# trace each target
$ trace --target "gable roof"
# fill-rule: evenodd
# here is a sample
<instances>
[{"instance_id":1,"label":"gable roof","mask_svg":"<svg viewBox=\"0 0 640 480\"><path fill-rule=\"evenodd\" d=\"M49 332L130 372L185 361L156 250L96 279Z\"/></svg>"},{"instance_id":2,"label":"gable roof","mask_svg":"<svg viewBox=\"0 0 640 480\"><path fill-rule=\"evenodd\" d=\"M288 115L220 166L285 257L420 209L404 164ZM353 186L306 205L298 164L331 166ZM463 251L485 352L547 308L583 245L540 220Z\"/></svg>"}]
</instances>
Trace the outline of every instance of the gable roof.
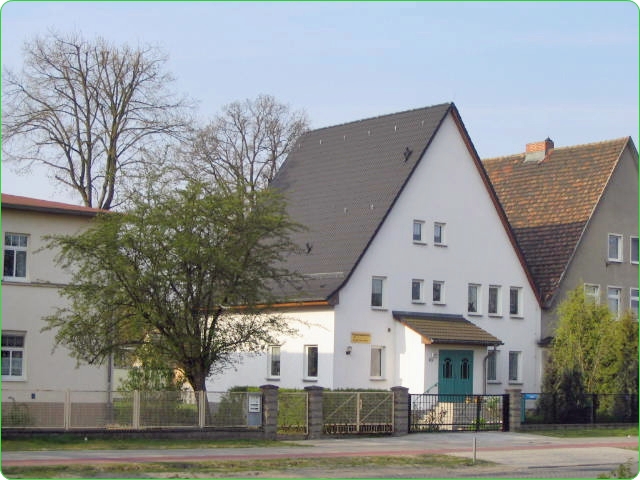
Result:
<instances>
[{"instance_id":1,"label":"gable roof","mask_svg":"<svg viewBox=\"0 0 640 480\"><path fill-rule=\"evenodd\" d=\"M590 219L626 146L633 143L629 137L613 140L554 149L540 161L525 161L525 153L482 160L519 244L542 300L547 305L551 302Z\"/></svg>"},{"instance_id":2,"label":"gable roof","mask_svg":"<svg viewBox=\"0 0 640 480\"><path fill-rule=\"evenodd\" d=\"M300 299L326 299L339 289L351 272L384 219L440 125L454 105L449 103L381 116L310 131L302 135L270 186L285 193L290 217L309 228L292 239L310 252L290 257L287 266L290 271L296 271L305 277L301 293L284 292Z\"/></svg>"},{"instance_id":3,"label":"gable roof","mask_svg":"<svg viewBox=\"0 0 640 480\"><path fill-rule=\"evenodd\" d=\"M339 290L346 282L364 254L447 116L451 114L459 129L515 250L520 255L517 244L487 175L462 123L458 112L453 102L381 116L310 131L301 136L270 186L284 193L290 217L306 226L308 230L295 235L292 240L308 252L288 257L287 268L303 275L304 280L299 291L287 290L275 293L287 300L309 301L322 299L332 301Z\"/></svg>"},{"instance_id":4,"label":"gable roof","mask_svg":"<svg viewBox=\"0 0 640 480\"><path fill-rule=\"evenodd\" d=\"M101 212L105 212L105 210L94 208L38 199L33 198L2 193L1 198L1 204L2 208L9 208L15 210L21 210L60 214L65 214L81 216L94 216Z\"/></svg>"},{"instance_id":5,"label":"gable roof","mask_svg":"<svg viewBox=\"0 0 640 480\"><path fill-rule=\"evenodd\" d=\"M495 346L504 344L501 340L459 315L427 313L403 312L394 311L393 316L423 337L425 343L432 344L456 344L490 346Z\"/></svg>"}]
</instances>

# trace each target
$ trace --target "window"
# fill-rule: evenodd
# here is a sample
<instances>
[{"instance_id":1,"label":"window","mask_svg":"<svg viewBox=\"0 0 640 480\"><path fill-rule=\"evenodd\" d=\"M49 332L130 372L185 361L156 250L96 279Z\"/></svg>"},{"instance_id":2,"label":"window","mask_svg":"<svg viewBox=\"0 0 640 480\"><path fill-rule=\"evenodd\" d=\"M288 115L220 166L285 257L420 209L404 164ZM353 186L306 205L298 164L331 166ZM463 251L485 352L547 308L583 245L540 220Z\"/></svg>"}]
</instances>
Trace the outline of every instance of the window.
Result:
<instances>
[{"instance_id":1,"label":"window","mask_svg":"<svg viewBox=\"0 0 640 480\"><path fill-rule=\"evenodd\" d=\"M270 346L268 350L268 377L273 378L280 377L280 371L281 363L280 359L281 347L279 346Z\"/></svg>"},{"instance_id":2,"label":"window","mask_svg":"<svg viewBox=\"0 0 640 480\"><path fill-rule=\"evenodd\" d=\"M446 241L445 234L445 225L447 224L437 222L435 223L434 224L434 244L437 245L445 245Z\"/></svg>"},{"instance_id":3,"label":"window","mask_svg":"<svg viewBox=\"0 0 640 480\"><path fill-rule=\"evenodd\" d=\"M384 283L385 279L382 277L373 277L372 279L371 302L371 306L380 308L383 307L383 301Z\"/></svg>"},{"instance_id":4,"label":"window","mask_svg":"<svg viewBox=\"0 0 640 480\"><path fill-rule=\"evenodd\" d=\"M1 358L2 380L23 380L25 376L24 373L24 365L25 337L24 333L3 334L1 338Z\"/></svg>"},{"instance_id":5,"label":"window","mask_svg":"<svg viewBox=\"0 0 640 480\"><path fill-rule=\"evenodd\" d=\"M432 300L434 304L445 304L445 299L444 282L442 281L434 281L433 284Z\"/></svg>"},{"instance_id":6,"label":"window","mask_svg":"<svg viewBox=\"0 0 640 480\"><path fill-rule=\"evenodd\" d=\"M423 229L424 221L417 220L413 220L413 242L415 243L424 244L423 239Z\"/></svg>"},{"instance_id":7,"label":"window","mask_svg":"<svg viewBox=\"0 0 640 480\"><path fill-rule=\"evenodd\" d=\"M383 359L384 347L378 346L371 346L371 354L370 377L381 378L383 377Z\"/></svg>"},{"instance_id":8,"label":"window","mask_svg":"<svg viewBox=\"0 0 640 480\"><path fill-rule=\"evenodd\" d=\"M27 249L28 239L27 235L21 234L5 233L3 276L9 279L26 279L27 255Z\"/></svg>"},{"instance_id":9,"label":"window","mask_svg":"<svg viewBox=\"0 0 640 480\"><path fill-rule=\"evenodd\" d=\"M522 288L518 287L510 287L510 315L515 316L522 316Z\"/></svg>"},{"instance_id":10,"label":"window","mask_svg":"<svg viewBox=\"0 0 640 480\"><path fill-rule=\"evenodd\" d=\"M501 315L501 310L500 306L501 304L501 286L490 285L489 287L488 310L488 314L493 315Z\"/></svg>"},{"instance_id":11,"label":"window","mask_svg":"<svg viewBox=\"0 0 640 480\"><path fill-rule=\"evenodd\" d=\"M445 358L442 364L442 377L446 379L454 378L453 377L453 366L452 368L453 363L451 359L452 358Z\"/></svg>"},{"instance_id":12,"label":"window","mask_svg":"<svg viewBox=\"0 0 640 480\"><path fill-rule=\"evenodd\" d=\"M480 312L479 308L480 292L480 285L474 284L468 284L468 313L472 313L479 314Z\"/></svg>"},{"instance_id":13,"label":"window","mask_svg":"<svg viewBox=\"0 0 640 480\"><path fill-rule=\"evenodd\" d=\"M607 292L608 304L609 308L613 314L617 317L620 315L620 307L621 293L621 289L616 287L608 287Z\"/></svg>"},{"instance_id":14,"label":"window","mask_svg":"<svg viewBox=\"0 0 640 480\"><path fill-rule=\"evenodd\" d=\"M630 307L631 311L635 314L636 318L638 317L638 309L639 293L639 289L637 288L631 288L630 291Z\"/></svg>"},{"instance_id":15,"label":"window","mask_svg":"<svg viewBox=\"0 0 640 480\"><path fill-rule=\"evenodd\" d=\"M305 353L304 370L306 379L317 379L318 373L318 345L306 345L305 348Z\"/></svg>"},{"instance_id":16,"label":"window","mask_svg":"<svg viewBox=\"0 0 640 480\"><path fill-rule=\"evenodd\" d=\"M622 256L623 248L623 239L622 235L614 234L608 234L608 261L613 262L622 262L623 260Z\"/></svg>"},{"instance_id":17,"label":"window","mask_svg":"<svg viewBox=\"0 0 640 480\"><path fill-rule=\"evenodd\" d=\"M515 383L521 382L521 364L520 360L521 356L521 352L513 351L509 351L509 382L517 382Z\"/></svg>"},{"instance_id":18,"label":"window","mask_svg":"<svg viewBox=\"0 0 640 480\"><path fill-rule=\"evenodd\" d=\"M639 262L638 236L632 236L630 239L630 262L633 264L638 264Z\"/></svg>"},{"instance_id":19,"label":"window","mask_svg":"<svg viewBox=\"0 0 640 480\"><path fill-rule=\"evenodd\" d=\"M424 281L415 279L412 282L411 295L412 293L412 303L424 303L423 291L424 289Z\"/></svg>"},{"instance_id":20,"label":"window","mask_svg":"<svg viewBox=\"0 0 640 480\"><path fill-rule=\"evenodd\" d=\"M487 360L487 381L492 382L497 382L497 359L498 351L489 353Z\"/></svg>"},{"instance_id":21,"label":"window","mask_svg":"<svg viewBox=\"0 0 640 480\"><path fill-rule=\"evenodd\" d=\"M584 291L586 300L598 304L600 303L600 289L599 285L589 284L584 284Z\"/></svg>"}]
</instances>

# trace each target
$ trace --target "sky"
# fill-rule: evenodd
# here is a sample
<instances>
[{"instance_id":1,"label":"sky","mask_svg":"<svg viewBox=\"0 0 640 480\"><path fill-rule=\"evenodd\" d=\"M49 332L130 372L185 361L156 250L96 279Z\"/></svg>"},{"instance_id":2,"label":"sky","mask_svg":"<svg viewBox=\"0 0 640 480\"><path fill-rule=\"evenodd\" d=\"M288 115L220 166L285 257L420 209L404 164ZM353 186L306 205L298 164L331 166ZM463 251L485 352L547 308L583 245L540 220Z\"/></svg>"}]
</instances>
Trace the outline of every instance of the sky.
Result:
<instances>
[{"instance_id":1,"label":"sky","mask_svg":"<svg viewBox=\"0 0 640 480\"><path fill-rule=\"evenodd\" d=\"M159 46L168 56L167 70L177 77L172 90L198 100L198 116L204 120L214 117L226 104L268 93L295 110L306 110L312 129L453 101L481 158L524 152L525 144L550 137L559 147L630 136L638 147L638 84L639 61L638 6L631 1L515 2L401 2L397 1L355 2L192 2L178 1L110 2L14 1L4 2L0 11L1 31L1 62L4 69L21 70L23 42L52 29L62 33L79 32L90 39L98 35L118 44ZM28 175L18 175L12 165L2 164L2 192L79 204L79 198L55 185L45 170L36 168Z\"/></svg>"}]
</instances>

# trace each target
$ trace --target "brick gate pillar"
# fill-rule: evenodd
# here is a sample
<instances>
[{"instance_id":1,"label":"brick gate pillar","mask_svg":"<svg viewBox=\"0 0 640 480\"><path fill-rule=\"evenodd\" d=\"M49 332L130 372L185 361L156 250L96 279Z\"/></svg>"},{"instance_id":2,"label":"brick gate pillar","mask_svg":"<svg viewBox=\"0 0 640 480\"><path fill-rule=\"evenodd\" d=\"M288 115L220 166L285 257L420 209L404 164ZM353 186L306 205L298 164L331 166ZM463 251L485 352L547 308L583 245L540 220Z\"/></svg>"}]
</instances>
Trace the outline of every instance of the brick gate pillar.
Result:
<instances>
[{"instance_id":1,"label":"brick gate pillar","mask_svg":"<svg viewBox=\"0 0 640 480\"><path fill-rule=\"evenodd\" d=\"M394 404L393 409L393 436L398 436L407 435L409 432L409 397L408 388L400 386L390 388L393 393L393 400Z\"/></svg>"},{"instance_id":2,"label":"brick gate pillar","mask_svg":"<svg viewBox=\"0 0 640 480\"><path fill-rule=\"evenodd\" d=\"M319 386L309 386L304 388L308 395L308 433L307 438L310 439L320 438L323 434L324 423L323 412L323 392L324 388Z\"/></svg>"},{"instance_id":3,"label":"brick gate pillar","mask_svg":"<svg viewBox=\"0 0 640 480\"><path fill-rule=\"evenodd\" d=\"M522 408L521 393L521 389L513 388L515 389L506 389L505 393L509 395L509 431L516 431L520 429L521 423L521 412Z\"/></svg>"},{"instance_id":4,"label":"brick gate pillar","mask_svg":"<svg viewBox=\"0 0 640 480\"><path fill-rule=\"evenodd\" d=\"M279 387L272 385L261 385L260 389L262 393L262 424L265 439L275 440L277 436L278 422L278 393Z\"/></svg>"}]
</instances>

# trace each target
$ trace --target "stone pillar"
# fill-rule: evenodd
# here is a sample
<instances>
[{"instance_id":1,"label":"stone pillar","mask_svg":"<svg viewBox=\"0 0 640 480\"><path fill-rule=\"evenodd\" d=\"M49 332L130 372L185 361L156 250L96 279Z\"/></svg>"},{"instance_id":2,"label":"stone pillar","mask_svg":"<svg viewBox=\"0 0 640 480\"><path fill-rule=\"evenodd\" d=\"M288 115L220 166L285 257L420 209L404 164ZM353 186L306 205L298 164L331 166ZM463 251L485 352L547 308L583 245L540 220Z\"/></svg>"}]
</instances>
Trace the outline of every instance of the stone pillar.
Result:
<instances>
[{"instance_id":1,"label":"stone pillar","mask_svg":"<svg viewBox=\"0 0 640 480\"><path fill-rule=\"evenodd\" d=\"M323 387L315 386L309 386L304 388L308 395L308 434L307 438L310 439L320 438L323 434L324 423L323 412Z\"/></svg>"},{"instance_id":2,"label":"stone pillar","mask_svg":"<svg viewBox=\"0 0 640 480\"><path fill-rule=\"evenodd\" d=\"M401 436L409 434L409 397L408 388L400 386L392 387L394 407L393 408L393 436Z\"/></svg>"},{"instance_id":3,"label":"stone pillar","mask_svg":"<svg viewBox=\"0 0 640 480\"><path fill-rule=\"evenodd\" d=\"M509 395L509 431L516 431L520 429L521 423L521 411L522 407L521 394L521 389L514 388L512 389L506 389L505 393Z\"/></svg>"},{"instance_id":4,"label":"stone pillar","mask_svg":"<svg viewBox=\"0 0 640 480\"><path fill-rule=\"evenodd\" d=\"M264 435L264 438L270 440L275 440L277 436L278 424L278 393L279 387L272 385L264 385L259 387L262 393L262 423Z\"/></svg>"}]
</instances>

